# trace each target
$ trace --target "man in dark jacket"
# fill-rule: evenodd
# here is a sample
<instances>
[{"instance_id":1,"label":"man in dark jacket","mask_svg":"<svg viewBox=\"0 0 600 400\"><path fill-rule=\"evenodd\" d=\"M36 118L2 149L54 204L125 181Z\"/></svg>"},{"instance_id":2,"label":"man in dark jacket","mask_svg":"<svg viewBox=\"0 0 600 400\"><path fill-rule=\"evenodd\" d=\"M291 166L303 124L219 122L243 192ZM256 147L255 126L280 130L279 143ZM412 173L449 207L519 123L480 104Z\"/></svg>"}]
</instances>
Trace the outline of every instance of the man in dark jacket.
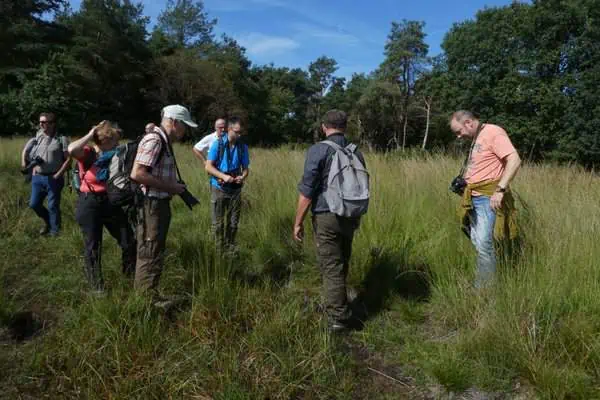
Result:
<instances>
[{"instance_id":1,"label":"man in dark jacket","mask_svg":"<svg viewBox=\"0 0 600 400\"><path fill-rule=\"evenodd\" d=\"M309 208L312 212L312 220L319 264L324 285L326 309L329 329L333 332L338 332L348 330L352 315L346 293L346 282L351 254L354 232L359 227L360 218L342 217L332 213L323 194L327 188L327 182L333 156L335 152L334 148L324 143L320 142L313 145L308 151L305 163L303 176L298 186L299 196L293 234L295 241L302 242L304 233L303 222ZM324 115L322 129L328 140L334 142L342 147L346 147L349 143L344 135L347 122L346 112L336 110L330 110ZM357 151L357 155L365 166L364 159L361 153Z\"/></svg>"}]
</instances>

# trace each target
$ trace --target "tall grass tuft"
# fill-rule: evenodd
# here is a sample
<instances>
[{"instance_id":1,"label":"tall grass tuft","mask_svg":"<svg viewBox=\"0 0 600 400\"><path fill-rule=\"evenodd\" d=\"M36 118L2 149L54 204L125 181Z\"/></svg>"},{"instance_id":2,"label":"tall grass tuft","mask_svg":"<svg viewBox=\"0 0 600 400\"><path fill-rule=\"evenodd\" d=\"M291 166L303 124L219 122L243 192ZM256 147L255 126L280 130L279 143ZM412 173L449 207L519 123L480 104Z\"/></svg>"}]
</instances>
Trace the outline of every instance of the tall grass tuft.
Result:
<instances>
[{"instance_id":1,"label":"tall grass tuft","mask_svg":"<svg viewBox=\"0 0 600 400\"><path fill-rule=\"evenodd\" d=\"M365 321L364 329L340 340L327 335L319 309L321 285L309 222L304 246L290 240L304 153L291 149L267 150L251 149L251 175L244 190L238 257L221 257L215 250L210 231L208 178L186 144L175 147L189 189L202 201L191 213L178 198L172 201L173 216L161 289L168 294L183 294L191 300L179 310L165 314L131 291L132 283L120 275L118 246L105 233L103 261L109 296L100 299L89 296L82 272L82 238L73 219L76 194L63 191L64 230L58 239L37 237L40 222L27 207L29 191L17 170L23 140L1 140L0 159L0 363L12 366L0 375L0 397L97 398L162 399L166 398L245 399L413 398L414 392L389 380L383 386L371 370L402 370L423 393L436 393L436 386L455 393L475 388L516 398L516 387L528 388L528 396L546 399L587 399L599 397L600 349L600 267L600 183L594 174L575 167L530 164L521 170L514 186L518 194L522 239L517 251L500 263L495 286L481 293L472 290L475 256L469 241L460 231L456 215L458 198L446 189L460 162L437 154L367 154L367 164L372 176L372 202L355 239L349 282L356 295L353 306ZM26 336L15 336L15 321L25 314L31 319Z\"/></svg>"}]
</instances>

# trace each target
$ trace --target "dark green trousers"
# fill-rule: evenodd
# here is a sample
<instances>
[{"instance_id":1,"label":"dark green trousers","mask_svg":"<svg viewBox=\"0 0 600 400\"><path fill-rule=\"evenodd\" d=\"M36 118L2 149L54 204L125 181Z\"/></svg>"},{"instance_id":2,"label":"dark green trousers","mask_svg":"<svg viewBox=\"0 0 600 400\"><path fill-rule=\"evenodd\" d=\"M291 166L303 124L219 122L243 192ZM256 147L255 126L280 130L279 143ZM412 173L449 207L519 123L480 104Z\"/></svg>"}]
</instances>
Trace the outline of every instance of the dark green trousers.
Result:
<instances>
[{"instance_id":1,"label":"dark green trousers","mask_svg":"<svg viewBox=\"0 0 600 400\"><path fill-rule=\"evenodd\" d=\"M346 293L346 283L351 255L354 234L360 223L360 218L344 218L331 213L314 214L312 219L318 260L323 282L326 310L328 317L331 321L341 321L349 319L351 315Z\"/></svg>"},{"instance_id":2,"label":"dark green trousers","mask_svg":"<svg viewBox=\"0 0 600 400\"><path fill-rule=\"evenodd\" d=\"M234 245L239 223L241 212L241 190L233 192L225 192L213 187L211 189L211 206L212 228L217 247L222 250Z\"/></svg>"},{"instance_id":3,"label":"dark green trousers","mask_svg":"<svg viewBox=\"0 0 600 400\"><path fill-rule=\"evenodd\" d=\"M159 199L144 197L142 206L138 211L137 240L137 258L135 276L135 288L144 291L148 290L153 291L157 291L160 278L163 270L166 241L171 219L170 199Z\"/></svg>"}]
</instances>

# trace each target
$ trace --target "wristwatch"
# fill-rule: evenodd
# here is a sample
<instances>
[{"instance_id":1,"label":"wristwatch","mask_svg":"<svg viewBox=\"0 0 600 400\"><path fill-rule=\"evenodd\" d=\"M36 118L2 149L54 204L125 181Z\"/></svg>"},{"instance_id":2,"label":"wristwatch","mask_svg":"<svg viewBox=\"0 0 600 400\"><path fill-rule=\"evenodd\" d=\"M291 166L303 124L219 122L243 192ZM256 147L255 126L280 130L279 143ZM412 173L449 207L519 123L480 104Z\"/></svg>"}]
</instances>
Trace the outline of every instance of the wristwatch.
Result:
<instances>
[{"instance_id":1,"label":"wristwatch","mask_svg":"<svg viewBox=\"0 0 600 400\"><path fill-rule=\"evenodd\" d=\"M504 193L506 192L506 188L505 187L497 186L496 190L495 191L499 193Z\"/></svg>"}]
</instances>

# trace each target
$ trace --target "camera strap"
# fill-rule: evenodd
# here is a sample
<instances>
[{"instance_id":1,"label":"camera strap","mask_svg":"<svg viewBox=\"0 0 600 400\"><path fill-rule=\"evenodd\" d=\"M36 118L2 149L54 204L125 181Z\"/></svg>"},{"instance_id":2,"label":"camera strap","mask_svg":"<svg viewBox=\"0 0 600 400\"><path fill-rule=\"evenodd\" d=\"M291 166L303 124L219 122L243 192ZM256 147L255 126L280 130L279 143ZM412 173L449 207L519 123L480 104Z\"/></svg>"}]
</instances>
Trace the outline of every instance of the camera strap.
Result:
<instances>
[{"instance_id":1,"label":"camera strap","mask_svg":"<svg viewBox=\"0 0 600 400\"><path fill-rule=\"evenodd\" d=\"M176 170L177 178L180 183L184 183L180 173L173 148L170 142L168 140L166 143L168 147L169 152L173 158L173 160ZM164 140L163 143L164 145Z\"/></svg>"},{"instance_id":2,"label":"camera strap","mask_svg":"<svg viewBox=\"0 0 600 400\"><path fill-rule=\"evenodd\" d=\"M469 152L466 157L459 173L459 176L464 177L465 172L471 158L477 139L480 133L485 126L486 124L480 122L474 138L473 139Z\"/></svg>"}]
</instances>

